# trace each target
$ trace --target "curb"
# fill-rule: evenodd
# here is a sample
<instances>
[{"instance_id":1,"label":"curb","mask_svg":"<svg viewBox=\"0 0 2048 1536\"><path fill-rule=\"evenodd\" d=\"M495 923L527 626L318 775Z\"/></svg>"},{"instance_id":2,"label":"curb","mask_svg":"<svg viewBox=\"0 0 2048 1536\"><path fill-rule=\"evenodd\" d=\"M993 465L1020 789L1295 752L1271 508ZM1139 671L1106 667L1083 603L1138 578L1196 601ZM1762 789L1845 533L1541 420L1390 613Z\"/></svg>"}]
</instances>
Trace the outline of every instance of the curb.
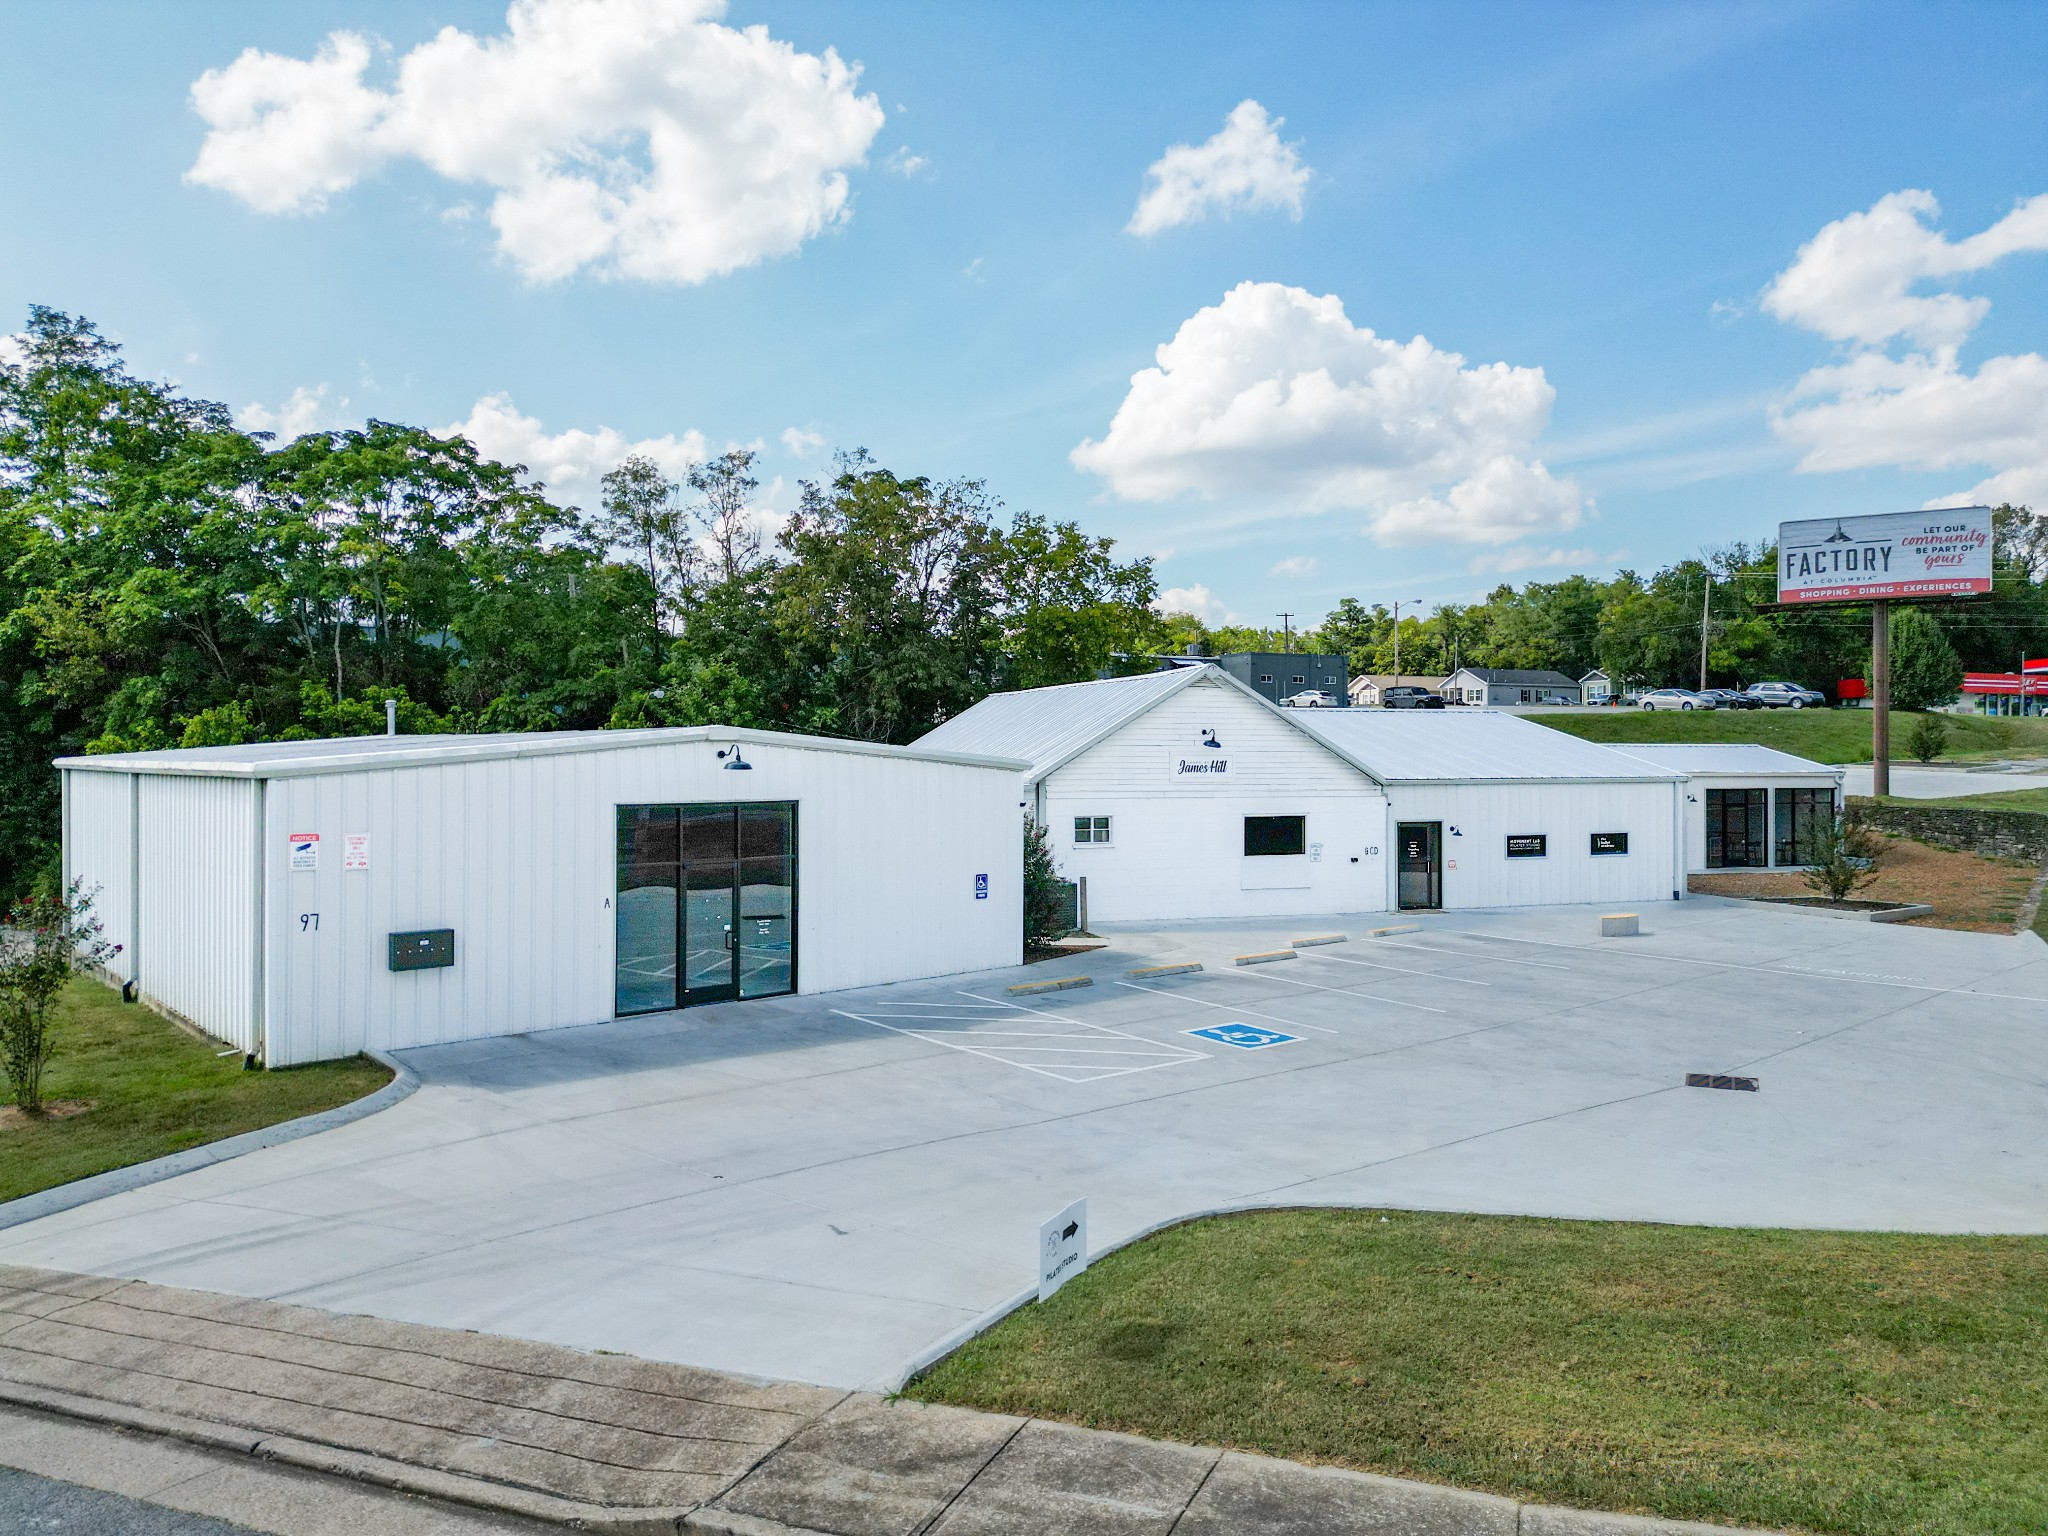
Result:
<instances>
[{"instance_id":1,"label":"curb","mask_svg":"<svg viewBox=\"0 0 2048 1536\"><path fill-rule=\"evenodd\" d=\"M1094 985L1092 976L1080 975L1012 985L1005 988L1006 994L1021 995L1058 991Z\"/></svg>"},{"instance_id":2,"label":"curb","mask_svg":"<svg viewBox=\"0 0 2048 1536\"><path fill-rule=\"evenodd\" d=\"M1423 931L1421 924L1403 924L1399 925L1375 928L1368 930L1368 937L1382 937Z\"/></svg>"},{"instance_id":3,"label":"curb","mask_svg":"<svg viewBox=\"0 0 2048 1536\"><path fill-rule=\"evenodd\" d=\"M582 1530L612 1533L616 1536L673 1536L696 1506L623 1510L410 1465L318 1443L260 1433L0 1379L0 1403L94 1424L164 1437L216 1451L256 1457L307 1472L342 1477L418 1496Z\"/></svg>"},{"instance_id":4,"label":"curb","mask_svg":"<svg viewBox=\"0 0 2048 1536\"><path fill-rule=\"evenodd\" d=\"M1235 967L1277 962L1297 958L1292 948L1237 956L1232 960Z\"/></svg>"},{"instance_id":5,"label":"curb","mask_svg":"<svg viewBox=\"0 0 2048 1536\"><path fill-rule=\"evenodd\" d=\"M114 1169L0 1204L0 1231L274 1146L343 1126L387 1109L412 1095L420 1085L415 1073L394 1057L382 1051L367 1051L367 1055L394 1073L393 1080L370 1095L340 1106L127 1167Z\"/></svg>"},{"instance_id":6,"label":"curb","mask_svg":"<svg viewBox=\"0 0 2048 1536\"><path fill-rule=\"evenodd\" d=\"M1129 978L1152 978L1201 972L1204 966L1199 962L1155 965L1131 970L1126 973Z\"/></svg>"}]
</instances>

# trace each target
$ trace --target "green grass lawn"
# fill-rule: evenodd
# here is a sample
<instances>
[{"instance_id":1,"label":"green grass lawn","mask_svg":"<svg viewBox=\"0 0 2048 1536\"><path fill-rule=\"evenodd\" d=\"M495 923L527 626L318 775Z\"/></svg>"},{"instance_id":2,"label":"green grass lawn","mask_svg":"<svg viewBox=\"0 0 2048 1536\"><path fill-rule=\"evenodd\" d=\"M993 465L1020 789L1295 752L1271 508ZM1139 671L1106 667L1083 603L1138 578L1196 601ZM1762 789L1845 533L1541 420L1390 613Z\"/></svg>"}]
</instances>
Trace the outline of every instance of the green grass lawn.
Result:
<instances>
[{"instance_id":1,"label":"green grass lawn","mask_svg":"<svg viewBox=\"0 0 2048 1536\"><path fill-rule=\"evenodd\" d=\"M1480 1488L1537 1502L1865 1536L1993 1536L2048 1528L2048 1239L1718 1229L1392 1212L1284 1211L1204 1220L1172 1229L1100 1261L1045 1304L1027 1306L905 1388L914 1397Z\"/></svg>"},{"instance_id":2,"label":"green grass lawn","mask_svg":"<svg viewBox=\"0 0 2048 1536\"><path fill-rule=\"evenodd\" d=\"M1617 708L1604 713L1532 714L1524 717L1586 739L1604 742L1754 742L1828 763L1870 762L1872 712L1858 709L1663 711ZM2048 753L2048 717L2023 718L1950 716L1950 744L1942 760ZM1906 740L1919 715L1895 710L1892 720L1894 763L1906 761Z\"/></svg>"},{"instance_id":3,"label":"green grass lawn","mask_svg":"<svg viewBox=\"0 0 2048 1536\"><path fill-rule=\"evenodd\" d=\"M366 1057L270 1072L244 1070L240 1054L216 1058L219 1047L188 1033L143 1007L121 1004L118 994L94 981L74 981L61 1004L55 1055L45 1075L44 1098L49 1103L88 1101L92 1107L82 1113L0 1126L0 1201L347 1103L384 1085L392 1074Z\"/></svg>"}]
</instances>

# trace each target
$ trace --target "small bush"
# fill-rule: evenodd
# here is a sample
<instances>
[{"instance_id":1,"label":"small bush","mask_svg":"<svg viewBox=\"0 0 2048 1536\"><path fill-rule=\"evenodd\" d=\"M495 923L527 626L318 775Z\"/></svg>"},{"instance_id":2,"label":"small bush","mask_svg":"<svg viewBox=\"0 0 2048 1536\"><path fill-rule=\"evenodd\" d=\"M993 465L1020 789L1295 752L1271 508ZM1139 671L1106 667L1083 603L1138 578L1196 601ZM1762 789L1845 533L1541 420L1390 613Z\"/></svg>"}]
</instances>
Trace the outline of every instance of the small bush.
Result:
<instances>
[{"instance_id":1,"label":"small bush","mask_svg":"<svg viewBox=\"0 0 2048 1536\"><path fill-rule=\"evenodd\" d=\"M1950 736L1950 725L1945 716L1935 713L1928 713L1920 716L1909 732L1907 739L1908 750L1917 761L1930 762L1940 757L1947 747Z\"/></svg>"},{"instance_id":2,"label":"small bush","mask_svg":"<svg viewBox=\"0 0 2048 1536\"><path fill-rule=\"evenodd\" d=\"M108 962L120 948L101 939L102 926L92 912L93 895L75 881L62 896L32 896L16 904L8 914L5 933L0 933L0 1057L19 1108L30 1115L42 1111L42 1075L55 1049L55 1039L51 1029L57 1001L74 974Z\"/></svg>"},{"instance_id":3,"label":"small bush","mask_svg":"<svg viewBox=\"0 0 2048 1536\"><path fill-rule=\"evenodd\" d=\"M1835 818L1818 821L1802 841L1800 855L1807 868L1802 874L1808 888L1834 902L1844 902L1873 879L1888 847L1881 836L1867 827Z\"/></svg>"},{"instance_id":4,"label":"small bush","mask_svg":"<svg viewBox=\"0 0 2048 1536\"><path fill-rule=\"evenodd\" d=\"M1048 830L1034 818L1026 816L1024 827L1024 895L1023 908L1024 936L1027 944L1045 944L1061 938L1070 930L1069 906L1055 865Z\"/></svg>"}]
</instances>

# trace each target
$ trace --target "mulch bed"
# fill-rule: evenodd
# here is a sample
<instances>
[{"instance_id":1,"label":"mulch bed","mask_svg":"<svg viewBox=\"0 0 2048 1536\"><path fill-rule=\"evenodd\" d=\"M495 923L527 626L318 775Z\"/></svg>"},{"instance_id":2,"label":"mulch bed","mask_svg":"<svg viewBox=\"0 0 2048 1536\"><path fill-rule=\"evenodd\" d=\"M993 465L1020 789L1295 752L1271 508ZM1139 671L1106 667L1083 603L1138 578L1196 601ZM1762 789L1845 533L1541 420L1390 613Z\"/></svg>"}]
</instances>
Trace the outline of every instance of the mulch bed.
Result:
<instances>
[{"instance_id":1,"label":"mulch bed","mask_svg":"<svg viewBox=\"0 0 2048 1536\"><path fill-rule=\"evenodd\" d=\"M1887 906L1921 901L1934 907L1933 916L1907 920L1909 925L2003 933L2014 933L2022 906L2038 869L2031 863L1936 848L1904 838L1886 836L1886 849L1875 878L1856 892L1852 901ZM1688 888L1698 893L1759 899L1817 898L1802 876L1794 872L1734 871L1691 875Z\"/></svg>"}]
</instances>

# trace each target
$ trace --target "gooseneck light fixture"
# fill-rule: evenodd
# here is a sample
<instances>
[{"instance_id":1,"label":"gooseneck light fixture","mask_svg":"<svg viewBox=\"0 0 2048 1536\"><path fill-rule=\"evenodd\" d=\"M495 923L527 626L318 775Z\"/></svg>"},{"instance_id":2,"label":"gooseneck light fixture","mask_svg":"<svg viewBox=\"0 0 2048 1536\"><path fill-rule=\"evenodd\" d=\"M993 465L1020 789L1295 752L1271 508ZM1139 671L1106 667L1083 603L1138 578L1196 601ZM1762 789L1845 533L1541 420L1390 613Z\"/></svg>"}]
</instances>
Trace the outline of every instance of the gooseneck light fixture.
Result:
<instances>
[{"instance_id":1,"label":"gooseneck light fixture","mask_svg":"<svg viewBox=\"0 0 2048 1536\"><path fill-rule=\"evenodd\" d=\"M742 758L739 744L735 742L726 749L721 749L716 755L722 762L723 768L727 770L751 771L752 765Z\"/></svg>"}]
</instances>

